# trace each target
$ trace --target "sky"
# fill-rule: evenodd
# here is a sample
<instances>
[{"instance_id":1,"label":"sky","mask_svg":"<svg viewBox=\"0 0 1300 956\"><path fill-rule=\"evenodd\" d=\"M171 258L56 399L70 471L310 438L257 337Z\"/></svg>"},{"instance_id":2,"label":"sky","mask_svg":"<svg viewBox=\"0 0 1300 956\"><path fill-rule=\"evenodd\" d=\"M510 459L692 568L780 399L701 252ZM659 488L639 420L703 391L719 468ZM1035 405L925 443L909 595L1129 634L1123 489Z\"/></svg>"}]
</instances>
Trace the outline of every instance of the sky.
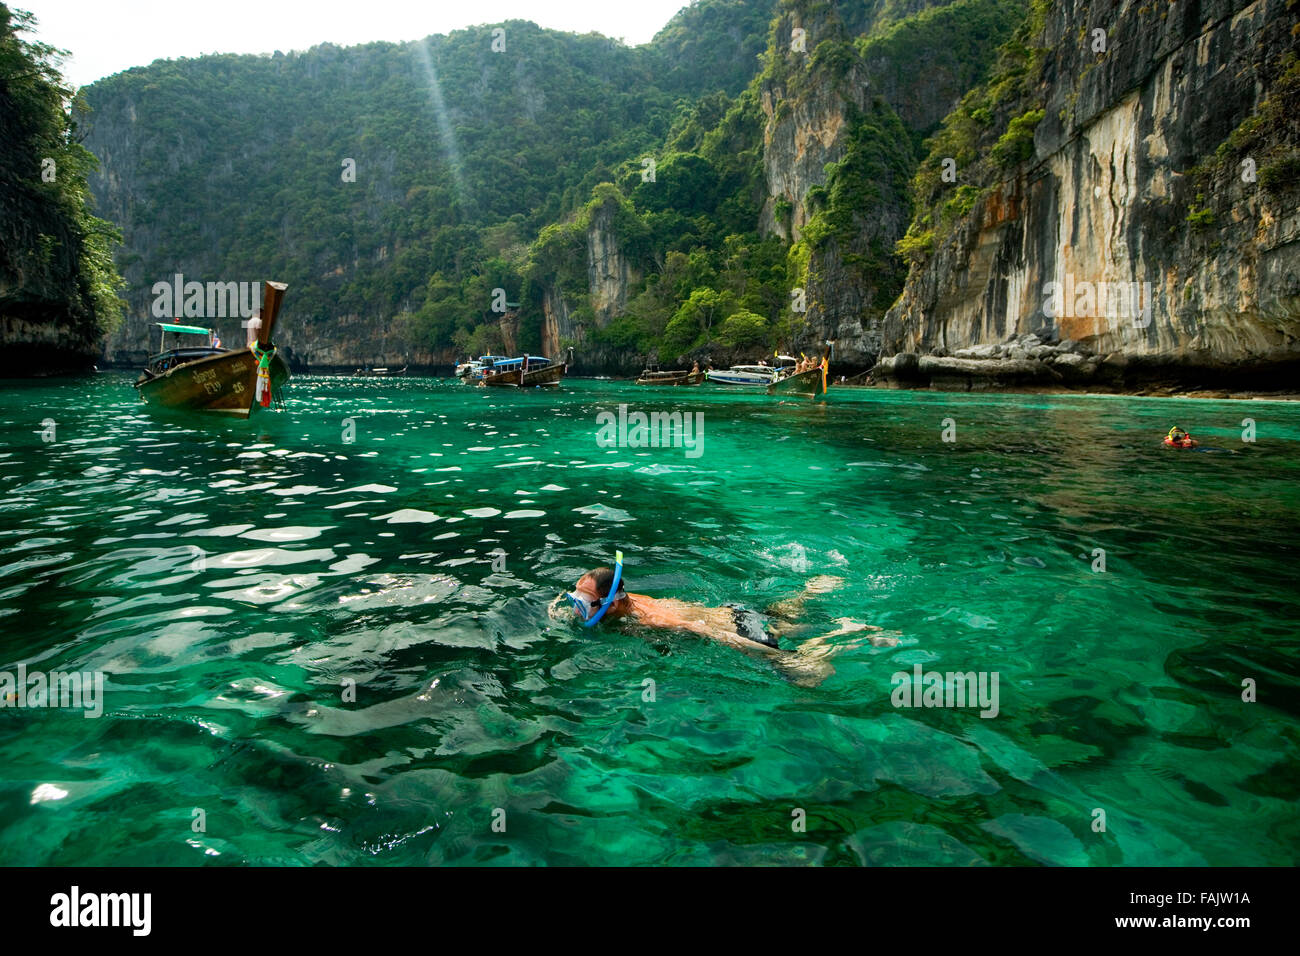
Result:
<instances>
[{"instance_id":1,"label":"sky","mask_svg":"<svg viewBox=\"0 0 1300 956\"><path fill-rule=\"evenodd\" d=\"M597 32L635 45L648 42L688 0L196 0L5 0L13 8L32 11L38 22L34 39L71 52L61 68L71 86L81 86L117 72L162 58L193 57L208 53L265 53L305 49L327 41L343 46L382 40L400 43L471 26L515 19L530 20L546 28L582 33Z\"/></svg>"}]
</instances>

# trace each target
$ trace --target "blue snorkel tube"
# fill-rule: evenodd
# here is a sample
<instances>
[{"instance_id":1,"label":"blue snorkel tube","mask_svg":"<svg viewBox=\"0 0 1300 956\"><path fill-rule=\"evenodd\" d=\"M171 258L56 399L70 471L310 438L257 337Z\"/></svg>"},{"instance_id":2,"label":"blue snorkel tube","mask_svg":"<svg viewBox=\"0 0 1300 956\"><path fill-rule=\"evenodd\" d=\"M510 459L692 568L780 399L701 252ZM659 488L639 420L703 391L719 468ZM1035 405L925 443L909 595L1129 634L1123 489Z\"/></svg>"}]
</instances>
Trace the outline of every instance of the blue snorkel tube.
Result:
<instances>
[{"instance_id":1,"label":"blue snorkel tube","mask_svg":"<svg viewBox=\"0 0 1300 956\"><path fill-rule=\"evenodd\" d=\"M623 569L623 555L622 551L617 551L614 577L605 600L594 614L583 622L585 627L591 627L598 623L615 600L620 586Z\"/></svg>"}]
</instances>

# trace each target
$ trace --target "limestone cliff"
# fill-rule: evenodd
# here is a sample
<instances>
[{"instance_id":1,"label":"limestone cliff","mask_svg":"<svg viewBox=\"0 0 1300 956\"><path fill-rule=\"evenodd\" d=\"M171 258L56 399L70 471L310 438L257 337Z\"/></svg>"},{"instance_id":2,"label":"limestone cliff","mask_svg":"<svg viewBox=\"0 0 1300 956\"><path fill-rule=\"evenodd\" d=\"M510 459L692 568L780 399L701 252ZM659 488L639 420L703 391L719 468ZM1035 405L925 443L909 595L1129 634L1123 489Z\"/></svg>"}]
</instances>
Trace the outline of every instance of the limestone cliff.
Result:
<instances>
[{"instance_id":1,"label":"limestone cliff","mask_svg":"<svg viewBox=\"0 0 1300 956\"><path fill-rule=\"evenodd\" d=\"M1036 63L1022 96L996 105L975 159L919 213L911 236L919 250L902 296L886 317L883 352L943 354L960 349L985 348L979 359L1016 358L1009 350L1052 346L1057 379L1132 384L1156 378L1186 382L1239 381L1261 388L1293 386L1300 340L1300 81L1295 54L1296 0L1216 0L1171 4L1102 0L1059 0L1041 8L1041 29L1031 40ZM937 211L965 186L970 208L945 228ZM885 377L924 381L914 362L884 362ZM1005 167L1015 140L1038 115L1024 160ZM965 378L969 388L986 376L977 369Z\"/></svg>"},{"instance_id":2,"label":"limestone cliff","mask_svg":"<svg viewBox=\"0 0 1300 956\"><path fill-rule=\"evenodd\" d=\"M769 193L761 211L761 229L804 244L805 326L795 345L811 350L827 338L836 340L838 362L850 368L871 366L881 346L881 319L901 290L906 269L892 252L912 215L907 185L918 160L915 146L955 106L964 92L984 74L998 44L1007 34L1022 5L1000 0L965 0L904 5L867 4L864 11L803 0L787 0L772 27L768 65L760 81L760 102L765 116L763 167Z\"/></svg>"},{"instance_id":3,"label":"limestone cliff","mask_svg":"<svg viewBox=\"0 0 1300 956\"><path fill-rule=\"evenodd\" d=\"M632 374L640 370L643 356L596 341L594 335L625 312L630 287L642 280L641 272L631 263L622 246L617 225L623 202L613 191L606 191L589 206L577 223L585 226L586 282L580 289L571 284L567 288L555 274L539 276L542 289L542 352L549 356L558 356L571 346L575 347L575 370L580 374Z\"/></svg>"},{"instance_id":4,"label":"limestone cliff","mask_svg":"<svg viewBox=\"0 0 1300 956\"><path fill-rule=\"evenodd\" d=\"M838 66L843 75L838 79L819 53L848 43L843 25L832 5L803 3L786 5L774 23L769 54L772 64L760 82L760 102L765 120L763 139L763 169L769 193L761 210L760 228L795 241L811 216L806 199L810 189L825 184L825 166L842 158L849 122L849 110L865 106L867 83L854 56Z\"/></svg>"}]
</instances>

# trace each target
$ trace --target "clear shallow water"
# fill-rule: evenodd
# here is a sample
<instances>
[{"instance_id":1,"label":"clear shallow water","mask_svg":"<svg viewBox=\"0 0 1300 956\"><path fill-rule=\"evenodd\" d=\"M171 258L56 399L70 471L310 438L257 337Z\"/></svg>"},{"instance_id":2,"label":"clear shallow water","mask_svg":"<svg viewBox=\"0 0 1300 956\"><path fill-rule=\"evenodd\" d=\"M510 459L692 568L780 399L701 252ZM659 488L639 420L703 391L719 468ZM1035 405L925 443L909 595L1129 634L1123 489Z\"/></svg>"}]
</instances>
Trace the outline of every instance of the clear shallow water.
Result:
<instances>
[{"instance_id":1,"label":"clear shallow water","mask_svg":"<svg viewBox=\"0 0 1300 956\"><path fill-rule=\"evenodd\" d=\"M1300 842L1300 678L1295 534L1300 503L1300 407L1295 404L849 391L822 405L704 387L651 392L624 383L573 381L557 394L471 389L440 380L295 379L283 412L240 423L157 416L135 403L129 375L102 374L82 381L0 386L0 668L106 672L105 715L89 720L73 709L0 709L0 864L852 863L977 864L1296 864ZM842 589L807 605L815 626L845 616L902 632L897 648L846 646L820 688L794 687L763 662L690 637L655 638L552 624L546 603L621 547L633 590L712 603L764 604L790 595L813 573L843 577ZM893 707L890 676L920 662L926 670L999 672L1000 713ZM596 447L597 413L618 406L704 413L704 451ZM1158 440L1175 421L1231 453L1165 451ZM1256 419L1258 442L1241 442L1241 418ZM1258 681L1258 703L1241 702L1245 677ZM494 807L506 810L506 833L492 832ZM807 812L807 832L792 832L793 809ZM941 442L944 418L955 420L957 442ZM1106 573L1092 572L1094 548L1106 550ZM341 700L342 680L356 680L356 702ZM56 441L41 441L42 420L54 419ZM1093 832L1094 809L1106 811L1106 832Z\"/></svg>"}]
</instances>

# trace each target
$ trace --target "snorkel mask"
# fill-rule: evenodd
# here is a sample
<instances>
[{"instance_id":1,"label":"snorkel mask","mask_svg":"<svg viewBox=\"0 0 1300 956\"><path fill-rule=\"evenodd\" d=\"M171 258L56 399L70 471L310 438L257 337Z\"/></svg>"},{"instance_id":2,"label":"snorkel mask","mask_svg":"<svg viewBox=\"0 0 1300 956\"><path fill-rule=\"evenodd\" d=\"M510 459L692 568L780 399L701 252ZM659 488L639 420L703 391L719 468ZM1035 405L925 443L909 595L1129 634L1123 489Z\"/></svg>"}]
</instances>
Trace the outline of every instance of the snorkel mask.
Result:
<instances>
[{"instance_id":1,"label":"snorkel mask","mask_svg":"<svg viewBox=\"0 0 1300 956\"><path fill-rule=\"evenodd\" d=\"M591 627L600 621L608 609L619 597L623 567L623 555L622 551L616 551L616 564L613 578L606 598L597 608L594 603L573 592L566 592L566 596L572 605L577 616L581 618L585 627Z\"/></svg>"}]
</instances>

